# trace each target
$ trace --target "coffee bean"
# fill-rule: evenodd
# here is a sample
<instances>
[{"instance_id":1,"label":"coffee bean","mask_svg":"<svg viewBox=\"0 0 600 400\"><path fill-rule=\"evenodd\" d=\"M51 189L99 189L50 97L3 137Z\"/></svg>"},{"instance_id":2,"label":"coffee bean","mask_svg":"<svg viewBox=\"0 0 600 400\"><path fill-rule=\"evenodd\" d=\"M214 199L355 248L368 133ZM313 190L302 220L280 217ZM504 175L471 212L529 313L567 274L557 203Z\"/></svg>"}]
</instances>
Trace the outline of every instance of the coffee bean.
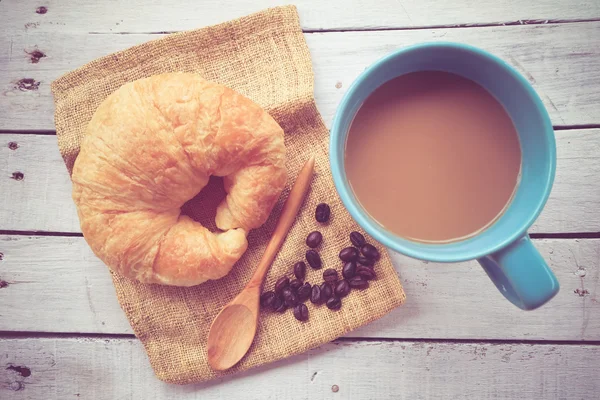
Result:
<instances>
[{"instance_id":1,"label":"coffee bean","mask_svg":"<svg viewBox=\"0 0 600 400\"><path fill-rule=\"evenodd\" d=\"M304 262L300 261L294 265L294 274L296 278L302 281L304 280L306 272L306 265Z\"/></svg>"},{"instance_id":2,"label":"coffee bean","mask_svg":"<svg viewBox=\"0 0 600 400\"><path fill-rule=\"evenodd\" d=\"M334 293L337 297L344 297L348 295L351 289L349 284L347 280L344 279L336 283Z\"/></svg>"},{"instance_id":3,"label":"coffee bean","mask_svg":"<svg viewBox=\"0 0 600 400\"><path fill-rule=\"evenodd\" d=\"M304 304L299 304L294 307L293 312L295 318L300 321L307 321L309 316L308 307Z\"/></svg>"},{"instance_id":4,"label":"coffee bean","mask_svg":"<svg viewBox=\"0 0 600 400\"><path fill-rule=\"evenodd\" d=\"M343 261L347 262L350 261L354 261L357 259L358 255L358 251L356 248L352 247L348 247L343 249L342 249L339 254L339 258Z\"/></svg>"},{"instance_id":5,"label":"coffee bean","mask_svg":"<svg viewBox=\"0 0 600 400\"><path fill-rule=\"evenodd\" d=\"M354 231L350 233L350 240L352 244L358 248L362 247L366 242L364 237L361 233Z\"/></svg>"},{"instance_id":6,"label":"coffee bean","mask_svg":"<svg viewBox=\"0 0 600 400\"><path fill-rule=\"evenodd\" d=\"M326 302L326 306L331 310L338 310L340 309L342 304L341 300L337 297L330 297Z\"/></svg>"},{"instance_id":7,"label":"coffee bean","mask_svg":"<svg viewBox=\"0 0 600 400\"><path fill-rule=\"evenodd\" d=\"M365 257L370 260L377 260L380 258L380 254L378 250L372 245L367 243L362 246L360 250L361 252L364 256Z\"/></svg>"},{"instance_id":8,"label":"coffee bean","mask_svg":"<svg viewBox=\"0 0 600 400\"><path fill-rule=\"evenodd\" d=\"M321 203L317 205L317 206L315 214L315 217L318 222L324 223L328 221L330 217L330 207L325 203Z\"/></svg>"},{"instance_id":9,"label":"coffee bean","mask_svg":"<svg viewBox=\"0 0 600 400\"><path fill-rule=\"evenodd\" d=\"M298 292L296 291L302 286L302 282L301 281L297 279L292 279L294 280L290 281L289 286L294 292Z\"/></svg>"},{"instance_id":10,"label":"coffee bean","mask_svg":"<svg viewBox=\"0 0 600 400\"><path fill-rule=\"evenodd\" d=\"M311 268L316 269L320 269L322 266L322 262L320 257L318 253L314 250L308 250L306 253L306 259Z\"/></svg>"},{"instance_id":11,"label":"coffee bean","mask_svg":"<svg viewBox=\"0 0 600 400\"><path fill-rule=\"evenodd\" d=\"M297 295L299 302L304 302L309 299L312 289L311 284L307 282L303 285L297 290Z\"/></svg>"},{"instance_id":12,"label":"coffee bean","mask_svg":"<svg viewBox=\"0 0 600 400\"><path fill-rule=\"evenodd\" d=\"M373 268L375 262L374 260L370 260L365 257L361 255L357 259L357 264Z\"/></svg>"},{"instance_id":13,"label":"coffee bean","mask_svg":"<svg viewBox=\"0 0 600 400\"><path fill-rule=\"evenodd\" d=\"M342 274L345 279L349 279L355 276L356 272L357 266L356 262L352 261L345 263L342 270Z\"/></svg>"},{"instance_id":14,"label":"coffee bean","mask_svg":"<svg viewBox=\"0 0 600 400\"><path fill-rule=\"evenodd\" d=\"M283 299L285 303L288 307L292 307L298 304L298 298L297 296L291 288L288 287L283 290L282 295Z\"/></svg>"},{"instance_id":15,"label":"coffee bean","mask_svg":"<svg viewBox=\"0 0 600 400\"><path fill-rule=\"evenodd\" d=\"M272 310L276 312L284 312L287 308L287 307L284 302L279 296L275 296L275 297L271 306Z\"/></svg>"},{"instance_id":16,"label":"coffee bean","mask_svg":"<svg viewBox=\"0 0 600 400\"><path fill-rule=\"evenodd\" d=\"M363 276L357 275L350 279L349 282L349 286L356 289L361 289L359 290L365 289L369 287L369 282L362 277Z\"/></svg>"},{"instance_id":17,"label":"coffee bean","mask_svg":"<svg viewBox=\"0 0 600 400\"><path fill-rule=\"evenodd\" d=\"M312 288L310 297L310 301L314 304L321 304L323 300L322 297L321 287L320 286L315 284Z\"/></svg>"},{"instance_id":18,"label":"coffee bean","mask_svg":"<svg viewBox=\"0 0 600 400\"><path fill-rule=\"evenodd\" d=\"M330 269L326 269L323 273L323 277L324 281L329 282L334 282L338 280L338 273L335 269L329 268Z\"/></svg>"},{"instance_id":19,"label":"coffee bean","mask_svg":"<svg viewBox=\"0 0 600 400\"><path fill-rule=\"evenodd\" d=\"M372 280L376 278L376 275L373 269L369 267L365 266L359 266L356 271L356 274L362 277L363 279L368 280Z\"/></svg>"},{"instance_id":20,"label":"coffee bean","mask_svg":"<svg viewBox=\"0 0 600 400\"><path fill-rule=\"evenodd\" d=\"M284 289L289 286L289 278L285 276L280 278L276 281L274 289L276 293L281 295L281 294L283 290Z\"/></svg>"},{"instance_id":21,"label":"coffee bean","mask_svg":"<svg viewBox=\"0 0 600 400\"><path fill-rule=\"evenodd\" d=\"M313 231L307 236L306 241L307 246L311 248L315 248L319 246L321 244L322 240L322 234L318 231Z\"/></svg>"},{"instance_id":22,"label":"coffee bean","mask_svg":"<svg viewBox=\"0 0 600 400\"><path fill-rule=\"evenodd\" d=\"M276 294L272 291L268 291L266 292L265 292L261 295L260 300L261 307L268 308L266 307L271 307L276 296Z\"/></svg>"},{"instance_id":23,"label":"coffee bean","mask_svg":"<svg viewBox=\"0 0 600 400\"><path fill-rule=\"evenodd\" d=\"M327 299L333 295L334 290L333 285L327 282L322 283L322 284L320 288L322 297L324 300Z\"/></svg>"}]
</instances>

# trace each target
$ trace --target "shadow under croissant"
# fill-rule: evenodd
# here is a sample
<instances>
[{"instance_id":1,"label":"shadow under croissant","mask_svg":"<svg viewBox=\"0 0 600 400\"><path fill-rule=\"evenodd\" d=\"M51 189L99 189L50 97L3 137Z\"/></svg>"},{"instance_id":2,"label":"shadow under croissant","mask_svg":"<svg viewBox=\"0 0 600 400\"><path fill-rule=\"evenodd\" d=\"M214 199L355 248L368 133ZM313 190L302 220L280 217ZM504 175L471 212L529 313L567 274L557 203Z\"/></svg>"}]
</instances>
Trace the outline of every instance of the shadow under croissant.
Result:
<instances>
[{"instance_id":1,"label":"shadow under croissant","mask_svg":"<svg viewBox=\"0 0 600 400\"><path fill-rule=\"evenodd\" d=\"M186 202L181 208L182 214L188 216L213 232L219 231L215 223L215 219L217 207L221 201L225 198L226 194L223 184L223 178L221 177L211 176L207 185L194 197Z\"/></svg>"}]
</instances>

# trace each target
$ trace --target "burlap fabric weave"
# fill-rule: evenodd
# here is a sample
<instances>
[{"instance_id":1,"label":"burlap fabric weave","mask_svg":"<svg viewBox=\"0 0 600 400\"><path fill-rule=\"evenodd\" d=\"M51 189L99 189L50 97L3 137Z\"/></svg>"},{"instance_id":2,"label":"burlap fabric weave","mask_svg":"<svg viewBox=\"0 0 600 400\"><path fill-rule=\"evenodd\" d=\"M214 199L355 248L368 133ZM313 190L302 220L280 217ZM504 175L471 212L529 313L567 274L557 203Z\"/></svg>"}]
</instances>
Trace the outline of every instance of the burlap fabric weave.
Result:
<instances>
[{"instance_id":1,"label":"burlap fabric weave","mask_svg":"<svg viewBox=\"0 0 600 400\"><path fill-rule=\"evenodd\" d=\"M51 85L56 107L55 120L60 150L70 173L79 150L79 145L87 125L97 107L108 95L127 82L165 72L181 71L198 73L205 78L231 87L264 107L284 129L288 155L287 166L290 179L267 224L249 233L249 249L226 278L189 288L182 288L141 284L116 274L112 275L118 299L136 335L145 346L151 365L159 379L173 383L184 384L205 381L224 374L213 371L207 364L206 344L210 324L221 308L245 286L259 261L294 178L311 153L316 156L316 172L307 198L265 282L266 288L272 288L276 279L284 274L291 275L293 263L304 259L306 234L315 229L322 231L324 238L320 251L325 267L342 268L337 255L340 249L349 245L348 232L359 229L339 200L330 175L328 156L328 132L315 106L313 95L313 77L310 55L301 30L295 6L271 9L219 25L189 32L173 34L96 60L60 78ZM342 309L334 313L323 306L316 307L309 303L310 320L304 324L295 320L290 310L283 314L261 312L257 335L251 349L239 364L226 373L241 371L300 353L330 341L381 316L403 303L405 296L400 282L387 254L383 251L382 258L376 266L377 278L367 290L354 292L344 299ZM221 181L212 180L206 189L184 206L184 212L212 228L215 208L223 193ZM322 201L331 205L331 221L324 227L315 221L314 208ZM313 283L322 283L322 271L309 269L306 280Z\"/></svg>"}]
</instances>

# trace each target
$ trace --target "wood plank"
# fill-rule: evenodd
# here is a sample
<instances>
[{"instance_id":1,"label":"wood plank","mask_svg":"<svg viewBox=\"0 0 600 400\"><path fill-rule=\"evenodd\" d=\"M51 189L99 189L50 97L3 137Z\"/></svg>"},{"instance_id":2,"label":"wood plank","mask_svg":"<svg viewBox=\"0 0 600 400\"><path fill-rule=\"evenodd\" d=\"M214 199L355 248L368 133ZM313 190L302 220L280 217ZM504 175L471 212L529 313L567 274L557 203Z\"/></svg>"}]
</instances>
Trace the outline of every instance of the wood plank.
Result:
<instances>
[{"instance_id":1,"label":"wood plank","mask_svg":"<svg viewBox=\"0 0 600 400\"><path fill-rule=\"evenodd\" d=\"M561 285L561 291L551 302L540 309L532 312L521 311L504 299L475 261L452 265L428 264L394 253L393 260L404 284L407 297L407 303L383 318L350 334L355 337L400 338L467 339L600 340L600 239L574 240L545 239L534 242L556 274ZM108 270L92 253L82 237L46 237L0 236L0 252L4 253L0 265L0 279L9 284L0 290L0 331L13 331L74 332L128 334L132 332L117 302Z\"/></svg>"},{"instance_id":2,"label":"wood plank","mask_svg":"<svg viewBox=\"0 0 600 400\"><path fill-rule=\"evenodd\" d=\"M307 30L333 30L407 28L447 25L521 23L550 20L574 20L600 18L600 5L595 1L550 0L531 2L523 2L519 0L479 0L475 6L468 0L458 0L441 2L434 0L382 0L375 2L367 0L332 0L328 1L298 0L291 2L287 0L240 0L224 4L218 0L204 0L200 6L195 0L179 0L167 2L138 0L115 2L97 2L93 0L62 1L52 0L41 2L33 0L3 0L0 5L0 26L9 32L32 30L52 32L58 31L115 33L120 32L149 32L186 30L214 24L279 5L294 4L298 7L303 28ZM46 7L45 13L37 8L41 5Z\"/></svg>"},{"instance_id":3,"label":"wood plank","mask_svg":"<svg viewBox=\"0 0 600 400\"><path fill-rule=\"evenodd\" d=\"M471 44L493 52L515 67L530 80L545 104L555 125L600 124L600 114L596 112L600 99L600 48L597 44L600 37L600 22L449 29L434 29L391 31L317 33L305 34L313 61L315 77L315 95L319 109L328 125L339 101L353 80L371 63L396 49L424 41L451 41ZM143 34L121 35L95 35L54 32L50 33L33 30L25 34L10 32L0 36L0 130L53 130L53 105L49 84L59 76L93 59L162 36ZM37 49L37 57L30 55Z\"/></svg>"},{"instance_id":4,"label":"wood plank","mask_svg":"<svg viewBox=\"0 0 600 400\"><path fill-rule=\"evenodd\" d=\"M27 135L9 134L0 136L0 230L20 230L45 231L52 230L62 232L80 232L79 223L75 206L71 198L71 183L68 173L58 149L56 135Z\"/></svg>"},{"instance_id":5,"label":"wood plank","mask_svg":"<svg viewBox=\"0 0 600 400\"><path fill-rule=\"evenodd\" d=\"M71 184L56 144L56 137L51 135L5 134L0 136L0 205L0 230L80 232L76 210L71 198ZM600 154L596 151L600 146L600 129L557 131L558 165L556 180L550 199L540 218L532 228L531 232L540 233L590 232L600 232L600 215L597 211L600 207ZM13 173L23 173L23 180L13 179ZM10 143L19 147L15 150L10 149Z\"/></svg>"},{"instance_id":6,"label":"wood plank","mask_svg":"<svg viewBox=\"0 0 600 400\"><path fill-rule=\"evenodd\" d=\"M334 342L303 354L240 374L201 384L185 386L167 385L154 377L140 343L134 339L85 339L0 339L0 398L13 399L141 399L235 399L239 398L308 399L474 399L596 399L600 389L600 382L597 373L600 368L600 347L588 345L565 345L409 342Z\"/></svg>"}]
</instances>

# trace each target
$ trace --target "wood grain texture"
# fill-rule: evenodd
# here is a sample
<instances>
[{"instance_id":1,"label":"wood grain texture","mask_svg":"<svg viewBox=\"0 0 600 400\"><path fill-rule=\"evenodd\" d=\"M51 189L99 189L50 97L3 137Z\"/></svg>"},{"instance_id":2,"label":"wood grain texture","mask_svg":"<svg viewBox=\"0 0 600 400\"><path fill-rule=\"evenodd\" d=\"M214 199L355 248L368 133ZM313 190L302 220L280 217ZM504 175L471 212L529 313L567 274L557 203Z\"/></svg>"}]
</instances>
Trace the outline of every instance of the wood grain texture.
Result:
<instances>
[{"instance_id":1,"label":"wood grain texture","mask_svg":"<svg viewBox=\"0 0 600 400\"><path fill-rule=\"evenodd\" d=\"M218 0L205 0L200 3L194 0L158 1L117 1L72 0L67 2L60 0L5 0L0 3L0 30L17 31L41 31L54 32L58 31L115 33L122 32L148 32L185 30L214 24L278 5L295 4L299 9L303 30L333 30L411 28L427 26L542 22L548 20L574 20L600 18L600 4L593 0L574 1L570 0L545 0L533 2L523 2L519 0L479 0L476 5L468 0L441 1L431 0L382 0L375 2L367 0L332 0L328 1L296 0L239 0L225 4ZM46 12L42 14L37 10L40 5L46 6Z\"/></svg>"},{"instance_id":2,"label":"wood grain texture","mask_svg":"<svg viewBox=\"0 0 600 400\"><path fill-rule=\"evenodd\" d=\"M56 135L21 135L9 134L0 136L0 230L52 230L62 232L80 232L76 208L71 196L72 185L66 168L58 149ZM22 180L15 179L15 174L22 173Z\"/></svg>"},{"instance_id":3,"label":"wood grain texture","mask_svg":"<svg viewBox=\"0 0 600 400\"><path fill-rule=\"evenodd\" d=\"M71 184L56 143L56 137L52 135L4 134L0 136L0 205L0 230L46 231L63 232L81 232L75 207L71 198ZM600 146L600 129L557 131L558 165L555 183L550 199L540 218L532 228L531 233L595 232L600 231L600 154L597 150ZM23 173L23 180L13 179L13 173ZM11 150L10 143L16 143L16 150Z\"/></svg>"},{"instance_id":4,"label":"wood grain texture","mask_svg":"<svg viewBox=\"0 0 600 400\"><path fill-rule=\"evenodd\" d=\"M600 381L597 374L600 367L600 347L581 345L557 346L553 345L411 342L334 342L298 356L237 375L198 385L178 386L164 384L154 377L140 343L134 339L0 339L0 398L13 400L28 399L62 400L67 399L181 399L375 399L509 399L596 399L600 389ZM339 391L332 392L335 384Z\"/></svg>"},{"instance_id":5,"label":"wood grain texture","mask_svg":"<svg viewBox=\"0 0 600 400\"><path fill-rule=\"evenodd\" d=\"M600 239L574 240L545 239L533 241L558 277L562 291L548 304L534 312L525 312L508 303L495 288L478 264L471 262L452 265L429 264L396 254L392 257L403 283L407 296L407 303L383 318L350 334L352 337L462 339L600 340ZM132 334L131 330L117 302L108 270L92 253L82 237L46 237L0 236L0 251L4 255L0 265L0 279L9 284L0 290L0 331L28 331ZM330 312L323 307L310 312Z\"/></svg>"},{"instance_id":6,"label":"wood grain texture","mask_svg":"<svg viewBox=\"0 0 600 400\"><path fill-rule=\"evenodd\" d=\"M492 399L501 398L564 399L596 399L600 390L600 345L504 344L448 342L380 341L376 338L486 339L600 341L600 240L534 240L558 278L562 290L549 304L533 312L522 312L505 301L475 262L447 265L420 262L397 254L391 255L407 292L407 303L383 318L348 335L356 338L373 337L368 341L338 341L295 357L236 376L201 385L182 387L167 385L155 379L140 343L136 339L60 338L0 339L0 399L206 399L241 398L295 398ZM98 57L162 36L160 32L194 29L234 18L271 6L289 3L283 0L240 0L233 2L184 0L72 1L0 0L0 230L80 232L75 209L70 197L70 183L53 136L1 133L5 131L53 131L53 107L49 84L60 75ZM355 77L374 61L400 47L424 41L455 41L482 47L505 59L532 83L548 109L555 126L600 125L600 47L600 22L557 24L543 22L600 19L600 1L544 0L529 2L514 0L443 0L332 0L328 1L296 0L304 31L395 29L437 27L417 30L317 33L305 34L314 62L316 102L328 125L341 98ZM33 237L0 235L0 331L132 334L130 328L118 304L107 268L94 256L82 237ZM549 203L532 233L600 232L600 206L600 129L557 131L558 167L556 183ZM452 26L505 24L520 25L448 29Z\"/></svg>"},{"instance_id":7,"label":"wood grain texture","mask_svg":"<svg viewBox=\"0 0 600 400\"><path fill-rule=\"evenodd\" d=\"M426 41L451 41L471 44L485 49L501 57L523 74L534 86L548 110L555 125L600 124L600 113L596 112L600 100L600 53L600 22L449 29L435 29L363 32L341 32L305 34L312 57L315 76L315 96L319 110L328 125L341 98L353 80L371 63L398 48ZM76 34L60 32L45 32L33 30L25 34L10 32L0 35L0 130L53 130L53 103L50 91L50 83L63 74L94 59L161 36L147 34L107 35Z\"/></svg>"}]
</instances>

